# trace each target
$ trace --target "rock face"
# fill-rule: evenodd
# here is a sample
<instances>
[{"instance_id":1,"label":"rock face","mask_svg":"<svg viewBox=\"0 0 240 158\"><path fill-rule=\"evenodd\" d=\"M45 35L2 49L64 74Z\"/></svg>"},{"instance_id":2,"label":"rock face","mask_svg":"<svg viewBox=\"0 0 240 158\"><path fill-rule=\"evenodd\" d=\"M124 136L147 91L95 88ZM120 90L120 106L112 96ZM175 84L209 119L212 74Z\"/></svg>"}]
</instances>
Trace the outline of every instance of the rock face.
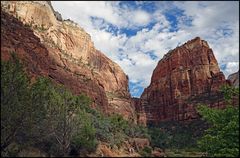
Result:
<instances>
[{"instance_id":1,"label":"rock face","mask_svg":"<svg viewBox=\"0 0 240 158\"><path fill-rule=\"evenodd\" d=\"M147 107L148 103L147 100L136 98L132 98L132 105L134 105L136 111L137 123L146 126L147 120L146 112L145 107ZM150 112L149 115L151 115Z\"/></svg>"},{"instance_id":2,"label":"rock face","mask_svg":"<svg viewBox=\"0 0 240 158\"><path fill-rule=\"evenodd\" d=\"M150 143L148 139L146 138L131 138L129 141L130 145L134 147L135 150L139 151L145 148L145 147L149 147L150 145Z\"/></svg>"},{"instance_id":3,"label":"rock face","mask_svg":"<svg viewBox=\"0 0 240 158\"><path fill-rule=\"evenodd\" d=\"M214 56L212 49L209 47L207 42L198 37L173 50L169 51L159 62L153 73L150 84L144 91L140 99L134 101L136 109L138 112L138 122L146 124L156 124L163 121L169 121L173 120L184 121L190 120L198 118L195 108L196 104L207 104L212 107L217 107L221 108L224 106L221 93L219 93L220 86L227 83L226 82L224 75L220 70L217 61Z\"/></svg>"},{"instance_id":4,"label":"rock face","mask_svg":"<svg viewBox=\"0 0 240 158\"><path fill-rule=\"evenodd\" d=\"M239 87L239 70L238 72L231 74L228 76L228 80L230 80L230 81L234 87Z\"/></svg>"},{"instance_id":5,"label":"rock face","mask_svg":"<svg viewBox=\"0 0 240 158\"><path fill-rule=\"evenodd\" d=\"M90 36L90 35L75 23L70 20L62 20L61 16L58 12L54 11L49 1L1 1L2 12L1 17L1 53L2 59L7 60L11 51L16 52L21 59L26 63L28 71L32 77L41 75L50 77L55 81L64 85L77 94L84 93L91 97L93 101L92 106L101 110L107 113L118 113L123 115L127 119L135 120L134 108L131 104L130 94L128 88L128 78L120 67L95 48Z\"/></svg>"}]
</instances>

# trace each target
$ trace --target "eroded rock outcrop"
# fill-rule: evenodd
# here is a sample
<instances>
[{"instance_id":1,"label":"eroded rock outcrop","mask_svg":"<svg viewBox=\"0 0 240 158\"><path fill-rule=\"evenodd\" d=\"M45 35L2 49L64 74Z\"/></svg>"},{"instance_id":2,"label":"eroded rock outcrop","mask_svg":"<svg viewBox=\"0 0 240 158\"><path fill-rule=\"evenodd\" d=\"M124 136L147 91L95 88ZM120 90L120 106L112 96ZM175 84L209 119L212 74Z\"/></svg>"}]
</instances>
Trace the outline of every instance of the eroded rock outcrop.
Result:
<instances>
[{"instance_id":1,"label":"eroded rock outcrop","mask_svg":"<svg viewBox=\"0 0 240 158\"><path fill-rule=\"evenodd\" d=\"M60 14L54 11L49 1L1 1L2 14L1 15L2 26L1 43L1 55L3 59L7 59L11 51L16 52L22 60L24 60L32 76L37 76L41 75L48 76L55 81L65 85L75 93L77 94L84 93L91 97L93 101L93 106L108 113L118 113L123 115L127 119L135 120L134 108L131 104L130 96L128 88L128 78L120 67L95 48L90 36L77 24L70 20L62 20Z\"/></svg>"},{"instance_id":2,"label":"eroded rock outcrop","mask_svg":"<svg viewBox=\"0 0 240 158\"><path fill-rule=\"evenodd\" d=\"M239 87L239 72L240 71L236 72L232 74L231 73L228 77L228 81L229 79L231 83L234 87Z\"/></svg>"},{"instance_id":3,"label":"eroded rock outcrop","mask_svg":"<svg viewBox=\"0 0 240 158\"><path fill-rule=\"evenodd\" d=\"M222 85L227 84L224 75L220 70L217 61L214 56L212 49L209 47L207 42L198 37L173 50L169 51L159 62L153 73L150 84L144 91L140 99L135 101L136 110L138 111L138 121L141 122L151 124L156 124L163 121L170 121L172 120L185 121L199 118L195 108L197 104L207 104L211 107L216 107L221 108L224 106L223 101L223 97L219 90Z\"/></svg>"}]
</instances>

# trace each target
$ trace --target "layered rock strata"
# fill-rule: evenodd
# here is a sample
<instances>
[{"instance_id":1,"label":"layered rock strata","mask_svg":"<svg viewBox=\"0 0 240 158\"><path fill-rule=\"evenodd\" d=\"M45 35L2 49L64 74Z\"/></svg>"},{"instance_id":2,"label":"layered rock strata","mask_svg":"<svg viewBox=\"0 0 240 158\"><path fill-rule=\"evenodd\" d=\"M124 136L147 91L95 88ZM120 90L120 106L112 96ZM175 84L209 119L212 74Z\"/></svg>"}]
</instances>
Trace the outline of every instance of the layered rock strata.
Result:
<instances>
[{"instance_id":1,"label":"layered rock strata","mask_svg":"<svg viewBox=\"0 0 240 158\"><path fill-rule=\"evenodd\" d=\"M228 77L228 79L234 87L239 87L239 72L239 71L232 74L231 73Z\"/></svg>"},{"instance_id":2,"label":"layered rock strata","mask_svg":"<svg viewBox=\"0 0 240 158\"><path fill-rule=\"evenodd\" d=\"M169 51L158 63L157 67L154 69L150 84L144 91L140 99L135 101L136 110L138 111L138 122L146 124L156 124L163 121L186 121L198 118L198 115L195 108L197 104L206 104L212 107L224 108L223 95L219 91L220 87L226 83L224 75L220 70L217 61L214 56L212 49L209 46L207 42L198 37L194 39L173 50Z\"/></svg>"},{"instance_id":3,"label":"layered rock strata","mask_svg":"<svg viewBox=\"0 0 240 158\"><path fill-rule=\"evenodd\" d=\"M16 52L21 59L26 63L29 73L33 76L48 76L53 80L64 85L77 94L84 93L92 98L93 102L92 106L101 110L107 113L117 113L122 115L127 119L135 120L134 108L131 104L131 100L128 88L128 78L119 66L94 47L94 45L89 34L87 33L77 24L70 20L62 20L61 16L58 12L54 11L49 1L1 1L1 7L2 11L1 18L1 53L2 59L7 59L11 51Z\"/></svg>"}]
</instances>

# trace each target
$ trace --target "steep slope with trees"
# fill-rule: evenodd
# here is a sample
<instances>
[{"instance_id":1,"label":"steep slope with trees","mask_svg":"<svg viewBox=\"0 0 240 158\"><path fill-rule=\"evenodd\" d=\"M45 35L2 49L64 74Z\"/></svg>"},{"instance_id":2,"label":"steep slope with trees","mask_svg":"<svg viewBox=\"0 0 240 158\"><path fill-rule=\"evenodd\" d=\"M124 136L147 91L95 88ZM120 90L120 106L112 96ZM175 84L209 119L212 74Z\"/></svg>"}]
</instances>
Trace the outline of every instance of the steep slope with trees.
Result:
<instances>
[{"instance_id":1,"label":"steep slope with trees","mask_svg":"<svg viewBox=\"0 0 240 158\"><path fill-rule=\"evenodd\" d=\"M91 97L93 101L92 106L101 110L107 113L120 113L125 119L136 120L133 106L131 106L130 96L128 88L128 79L121 68L102 53L100 51L96 50L89 34L87 33L79 26L71 20L62 20L59 16L53 9L50 2L42 1L1 1L2 15L1 21L2 23L2 34L1 38L2 42L1 51L1 55L3 59L7 59L11 51L14 51L19 54L20 59L25 60L28 68L31 75L36 76L47 76L60 83L70 88L74 93L78 94L82 92Z\"/></svg>"}]
</instances>

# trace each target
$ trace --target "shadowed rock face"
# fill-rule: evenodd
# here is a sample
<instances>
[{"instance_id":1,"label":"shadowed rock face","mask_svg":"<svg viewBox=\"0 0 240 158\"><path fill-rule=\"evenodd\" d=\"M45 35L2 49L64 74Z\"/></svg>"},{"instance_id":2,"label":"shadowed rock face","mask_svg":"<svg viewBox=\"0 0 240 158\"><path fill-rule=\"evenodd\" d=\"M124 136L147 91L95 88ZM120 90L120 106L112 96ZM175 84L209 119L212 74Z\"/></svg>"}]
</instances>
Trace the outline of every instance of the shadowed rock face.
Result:
<instances>
[{"instance_id":1,"label":"shadowed rock face","mask_svg":"<svg viewBox=\"0 0 240 158\"><path fill-rule=\"evenodd\" d=\"M128 88L128 78L120 67L95 48L90 36L90 35L75 23L70 20L60 20L56 18L56 13L51 6L50 2L42 1L16 1L2 2L1 0L1 6L2 10L1 19L2 24L1 29L1 53L2 59L7 60L11 51L15 51L18 55L26 64L28 72L33 78L36 76L47 76L56 82L64 85L77 94L84 93L91 97L93 101L92 106L101 110L107 113L118 113L122 115L127 119L131 119L135 120L134 108L131 104L131 100Z\"/></svg>"},{"instance_id":2,"label":"shadowed rock face","mask_svg":"<svg viewBox=\"0 0 240 158\"><path fill-rule=\"evenodd\" d=\"M231 84L235 87L239 87L239 70L238 72L231 74L228 76L228 80L230 80Z\"/></svg>"},{"instance_id":3,"label":"shadowed rock face","mask_svg":"<svg viewBox=\"0 0 240 158\"><path fill-rule=\"evenodd\" d=\"M223 108L224 104L222 95L219 91L220 86L226 83L225 77L219 68L212 50L208 45L206 41L202 40L198 37L167 53L159 62L153 73L151 80L151 84L145 89L140 99L135 98L131 99L128 88L128 79L120 67L95 48L90 36L77 24L70 20L62 20L61 15L54 10L49 1L35 1L5 2L1 1L2 14L1 15L1 56L3 60L8 60L11 51L15 51L26 66L27 71L34 81L35 76L47 76L56 82L64 85L77 94L84 93L91 97L93 101L92 106L101 110L107 113L116 113L121 114L124 118L136 121L137 116L138 122L144 124L156 124L163 121L174 120L186 121L198 118L195 108L196 104L207 104L211 107Z\"/></svg>"},{"instance_id":4,"label":"shadowed rock face","mask_svg":"<svg viewBox=\"0 0 240 158\"><path fill-rule=\"evenodd\" d=\"M138 112L138 121L143 123L156 124L159 122L164 121L175 120L184 121L199 118L194 107L198 104L207 104L212 107L218 107L220 108L224 106L222 99L223 99L222 95L219 91L220 87L226 83L225 77L219 68L217 61L214 56L212 49L209 47L207 42L198 37L173 50L169 51L159 62L153 73L150 85L146 88L141 96L140 100L135 101L135 105Z\"/></svg>"}]
</instances>

